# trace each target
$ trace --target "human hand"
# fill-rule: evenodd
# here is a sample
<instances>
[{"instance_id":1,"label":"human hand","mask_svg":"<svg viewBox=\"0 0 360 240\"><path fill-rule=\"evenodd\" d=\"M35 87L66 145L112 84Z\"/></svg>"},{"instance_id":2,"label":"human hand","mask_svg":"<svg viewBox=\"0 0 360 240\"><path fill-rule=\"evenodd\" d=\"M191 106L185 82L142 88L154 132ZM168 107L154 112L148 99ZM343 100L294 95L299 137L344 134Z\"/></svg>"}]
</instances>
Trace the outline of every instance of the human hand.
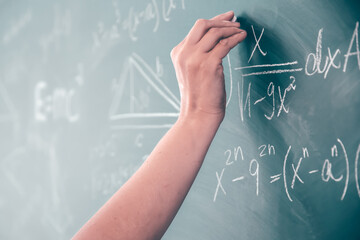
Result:
<instances>
[{"instance_id":1,"label":"human hand","mask_svg":"<svg viewBox=\"0 0 360 240\"><path fill-rule=\"evenodd\" d=\"M201 19L197 20L195 24L183 41L171 50L171 56L175 69L179 85L181 97L181 102L180 117L186 117L199 116L216 120L220 124L224 117L226 105L226 96L222 60L229 52L232 48L245 39L247 34L244 30L239 29L240 23L231 21L235 14L231 11L226 13L219 15L209 20Z\"/></svg>"}]
</instances>

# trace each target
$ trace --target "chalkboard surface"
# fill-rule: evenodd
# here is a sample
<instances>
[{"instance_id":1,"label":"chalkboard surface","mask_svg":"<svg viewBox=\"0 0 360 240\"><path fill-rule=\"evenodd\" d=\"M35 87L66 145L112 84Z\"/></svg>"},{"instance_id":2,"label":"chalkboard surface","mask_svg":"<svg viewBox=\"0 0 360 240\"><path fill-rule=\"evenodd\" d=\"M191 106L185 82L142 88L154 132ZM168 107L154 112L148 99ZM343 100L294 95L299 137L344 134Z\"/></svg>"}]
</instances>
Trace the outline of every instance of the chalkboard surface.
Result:
<instances>
[{"instance_id":1,"label":"chalkboard surface","mask_svg":"<svg viewBox=\"0 0 360 240\"><path fill-rule=\"evenodd\" d=\"M69 239L120 186L136 171L159 140L175 121L179 112L180 98L174 70L169 55L171 49L181 41L198 18L208 18L232 9L248 33L246 41L233 49L223 61L227 92L227 114L213 142L200 173L179 212L163 239L344 239L351 240L360 239L360 162L360 62L359 37L360 5L358 1L279 1L151 0L133 1L115 0L61 1L49 0L19 1L1 0L0 6L0 239Z\"/></svg>"}]
</instances>

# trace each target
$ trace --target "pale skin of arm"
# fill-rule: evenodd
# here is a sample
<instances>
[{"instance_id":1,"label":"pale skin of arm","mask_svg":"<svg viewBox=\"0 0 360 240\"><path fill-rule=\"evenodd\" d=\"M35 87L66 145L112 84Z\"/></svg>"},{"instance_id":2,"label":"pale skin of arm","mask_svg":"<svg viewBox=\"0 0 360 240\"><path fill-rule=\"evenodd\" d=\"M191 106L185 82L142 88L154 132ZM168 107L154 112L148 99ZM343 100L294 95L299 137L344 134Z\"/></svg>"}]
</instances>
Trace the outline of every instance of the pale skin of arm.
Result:
<instances>
[{"instance_id":1,"label":"pale skin of arm","mask_svg":"<svg viewBox=\"0 0 360 240\"><path fill-rule=\"evenodd\" d=\"M161 140L141 167L105 204L78 232L72 239L160 239L163 235L172 221L186 196L203 162L209 147L225 115L226 96L222 60L232 48L245 39L246 31L239 29L240 24L236 22L230 22L235 14L231 11L207 20L198 20L184 40L172 50L171 55L179 85L181 96L181 106L180 115L177 121Z\"/></svg>"}]
</instances>

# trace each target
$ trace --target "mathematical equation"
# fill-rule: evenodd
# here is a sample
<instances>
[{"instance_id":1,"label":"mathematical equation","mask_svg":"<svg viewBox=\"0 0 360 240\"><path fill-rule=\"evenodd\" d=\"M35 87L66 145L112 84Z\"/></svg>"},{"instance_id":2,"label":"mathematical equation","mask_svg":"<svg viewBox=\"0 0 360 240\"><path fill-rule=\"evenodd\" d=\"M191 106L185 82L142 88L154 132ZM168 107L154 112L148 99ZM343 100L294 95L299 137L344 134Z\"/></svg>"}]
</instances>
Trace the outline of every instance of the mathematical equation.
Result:
<instances>
[{"instance_id":1,"label":"mathematical equation","mask_svg":"<svg viewBox=\"0 0 360 240\"><path fill-rule=\"evenodd\" d=\"M37 82L34 88L34 117L36 121L41 122L46 122L50 120L56 120L63 119L69 123L73 123L79 121L80 117L79 111L75 104L80 102L78 95L79 89L83 86L84 82L83 71L83 66L80 62L77 67L78 68L78 72L74 79L76 87L70 88L57 87L52 89L47 82L43 81Z\"/></svg>"},{"instance_id":2,"label":"mathematical equation","mask_svg":"<svg viewBox=\"0 0 360 240\"><path fill-rule=\"evenodd\" d=\"M118 39L121 35L120 31L122 30L127 32L128 36L132 41L136 42L139 38L137 34L141 25L147 24L152 24L152 30L154 33L158 31L161 21L168 22L171 20L171 16L174 11L178 9L182 10L186 10L185 0L164 0L160 1L160 5L157 0L151 0L141 9L136 9L131 6L125 18L121 13L121 9L117 1L112 1L116 21L108 27L101 21L98 22L97 30L93 34L93 41L94 39L93 49L100 47L104 43L110 40Z\"/></svg>"},{"instance_id":3,"label":"mathematical equation","mask_svg":"<svg viewBox=\"0 0 360 240\"><path fill-rule=\"evenodd\" d=\"M318 32L318 36L316 42L315 50L310 52L307 56L305 65L304 67L298 66L299 62L295 61L281 63L254 65L233 68L236 71L241 71L241 76L237 83L238 101L241 120L243 121L246 114L251 118L252 108L259 106L263 103L265 113L263 115L267 120L271 120L275 117L279 117L282 113L289 114L289 107L286 100L289 94L296 91L296 78L292 75L281 80L281 85L285 83L284 87L274 81L270 81L267 86L264 95L259 94L258 91L253 89L252 81L254 76L279 75L287 73L304 72L306 76L312 76L316 74L322 74L324 79L326 79L331 69L335 70L340 69L345 73L348 68L348 64L349 60L356 61L360 71L359 28L359 22L355 22L355 27L349 42L348 48L343 56L339 55L341 54L340 48L333 51L330 47L324 48L327 49L324 55L323 36L324 29L322 27ZM255 53L258 52L260 56L265 56L269 54L261 46L261 40L265 33L265 29L262 28L261 33L257 35L253 26L251 26L252 32L252 36L255 41L255 45L247 62L250 63ZM228 58L231 85L233 79L230 58ZM231 87L227 104L231 99L233 88ZM285 82L287 78L289 80L286 86ZM270 110L267 109L270 102Z\"/></svg>"},{"instance_id":4,"label":"mathematical equation","mask_svg":"<svg viewBox=\"0 0 360 240\"><path fill-rule=\"evenodd\" d=\"M302 147L301 157L294 159L290 158L294 150L290 144L288 147L285 155L279 156L282 162L282 168L270 176L265 176L261 175L262 172L261 161L266 161L270 157L278 157L275 146L270 144L265 144L258 147L259 152L257 157L251 159L244 172L229 176L232 182L224 182L224 176L228 174L228 168L234 168L237 162L247 162L244 156L241 146L234 147L233 149L228 149L223 153L226 156L225 165L221 170L215 172L217 182L213 198L215 203L220 194L227 195L226 186L233 184L239 184L248 178L252 178L254 182L256 196L259 196L261 187L260 183L265 183L267 178L269 184L273 184L278 183L284 188L286 195L290 202L293 202L292 192L296 190L296 184L306 184L305 179L307 175L317 175L324 183L333 182L343 184L343 189L340 197L340 201L344 199L348 190L350 175L354 174L358 194L360 199L359 174L360 143L358 146L355 156L354 164L352 167L348 157L348 153L341 139L337 139L336 143L330 149L331 158L326 158L321 160L322 165L315 168L305 168L304 163L314 161L307 147ZM345 169L345 173L340 173L339 169L334 169L335 163L339 166L341 166L341 170ZM260 177L264 178L265 180L260 181Z\"/></svg>"}]
</instances>

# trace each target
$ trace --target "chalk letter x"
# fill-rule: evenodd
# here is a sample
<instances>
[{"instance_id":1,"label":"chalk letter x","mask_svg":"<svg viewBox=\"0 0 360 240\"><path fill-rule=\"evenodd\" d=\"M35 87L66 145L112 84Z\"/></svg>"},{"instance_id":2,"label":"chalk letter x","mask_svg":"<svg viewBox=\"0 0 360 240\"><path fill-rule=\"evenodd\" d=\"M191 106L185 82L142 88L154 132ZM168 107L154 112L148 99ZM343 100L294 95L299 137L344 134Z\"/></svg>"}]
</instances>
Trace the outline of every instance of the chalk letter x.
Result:
<instances>
[{"instance_id":1,"label":"chalk letter x","mask_svg":"<svg viewBox=\"0 0 360 240\"><path fill-rule=\"evenodd\" d=\"M217 171L216 173L216 177L218 182L217 185L214 196L213 200L215 203L218 192L219 188L221 188L221 189L225 196L226 194L226 192L223 187L221 183L221 181L225 168L223 168L221 172L220 177Z\"/></svg>"},{"instance_id":2,"label":"chalk letter x","mask_svg":"<svg viewBox=\"0 0 360 240\"><path fill-rule=\"evenodd\" d=\"M257 47L259 49L260 53L264 56L266 56L267 52L262 51L261 47L260 47L259 43L262 37L264 30L264 29L263 27L260 35L258 39L257 38L257 37L254 30L253 25L251 25L252 30L254 37L254 38L256 42L255 46L248 61L248 64L252 58L254 53Z\"/></svg>"}]
</instances>

